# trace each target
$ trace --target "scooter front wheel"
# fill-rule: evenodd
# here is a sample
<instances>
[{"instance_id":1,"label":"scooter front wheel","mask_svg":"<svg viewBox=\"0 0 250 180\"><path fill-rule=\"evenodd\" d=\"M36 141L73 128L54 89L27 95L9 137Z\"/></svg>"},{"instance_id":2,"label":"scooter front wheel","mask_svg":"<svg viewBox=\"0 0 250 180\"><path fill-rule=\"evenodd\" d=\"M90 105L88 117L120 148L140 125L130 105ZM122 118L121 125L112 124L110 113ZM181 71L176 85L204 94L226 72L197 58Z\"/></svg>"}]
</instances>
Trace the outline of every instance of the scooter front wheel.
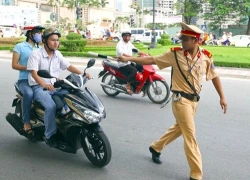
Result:
<instances>
[{"instance_id":1,"label":"scooter front wheel","mask_svg":"<svg viewBox=\"0 0 250 180\"><path fill-rule=\"evenodd\" d=\"M83 137L81 141L82 146L85 153L87 157L90 161L93 164L98 167L103 167L107 165L110 162L112 154L110 143L105 133L104 132L97 129L90 131L87 132L86 136Z\"/></svg>"},{"instance_id":2,"label":"scooter front wheel","mask_svg":"<svg viewBox=\"0 0 250 180\"><path fill-rule=\"evenodd\" d=\"M147 89L147 94L150 100L155 103L157 104L161 104L165 102L169 97L170 93L170 89L167 83L166 82L166 81L155 80L155 81L151 82L153 83L148 84Z\"/></svg>"},{"instance_id":3,"label":"scooter front wheel","mask_svg":"<svg viewBox=\"0 0 250 180\"><path fill-rule=\"evenodd\" d=\"M106 84L112 87L113 86L118 83L119 83L117 79L115 78L116 77L108 73L107 73L103 76L102 81L102 83ZM103 91L108 95L110 96L114 96L113 97L118 95L119 93L120 92L111 88L102 86Z\"/></svg>"}]
</instances>

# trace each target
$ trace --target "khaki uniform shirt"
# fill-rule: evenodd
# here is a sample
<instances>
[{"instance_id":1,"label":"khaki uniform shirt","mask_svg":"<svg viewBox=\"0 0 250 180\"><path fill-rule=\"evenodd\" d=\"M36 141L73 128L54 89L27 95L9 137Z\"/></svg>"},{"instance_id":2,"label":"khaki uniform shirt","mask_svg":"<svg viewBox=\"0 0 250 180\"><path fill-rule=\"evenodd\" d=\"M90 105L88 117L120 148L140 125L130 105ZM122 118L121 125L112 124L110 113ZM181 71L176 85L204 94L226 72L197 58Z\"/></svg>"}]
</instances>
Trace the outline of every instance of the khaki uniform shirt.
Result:
<instances>
[{"instance_id":1,"label":"khaki uniform shirt","mask_svg":"<svg viewBox=\"0 0 250 180\"><path fill-rule=\"evenodd\" d=\"M197 93L201 92L201 88L202 78L205 73L206 75L206 79L207 81L212 79L218 76L217 72L215 70L213 62L213 59L209 57L209 52L200 48L195 57L192 59L190 55L187 51L185 51L180 48L174 48L176 51L177 56L180 67L182 71L187 78L190 82L195 88ZM172 81L172 91L180 91L191 94L194 94L193 90L190 87L186 81L183 77L180 71L176 62L174 52L173 50L170 50L160 55L156 56L153 57L153 58L157 66L161 69L172 66L173 70Z\"/></svg>"}]
</instances>

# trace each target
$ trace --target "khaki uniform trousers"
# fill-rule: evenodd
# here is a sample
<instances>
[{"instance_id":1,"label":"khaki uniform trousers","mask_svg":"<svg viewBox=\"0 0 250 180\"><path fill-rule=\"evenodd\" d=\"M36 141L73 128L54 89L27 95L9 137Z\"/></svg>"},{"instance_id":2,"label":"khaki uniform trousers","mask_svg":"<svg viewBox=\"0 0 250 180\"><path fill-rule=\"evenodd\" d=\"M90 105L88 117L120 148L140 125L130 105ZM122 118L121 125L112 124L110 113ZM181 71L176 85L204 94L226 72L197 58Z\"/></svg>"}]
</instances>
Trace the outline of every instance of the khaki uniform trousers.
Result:
<instances>
[{"instance_id":1,"label":"khaki uniform trousers","mask_svg":"<svg viewBox=\"0 0 250 180\"><path fill-rule=\"evenodd\" d=\"M195 136L195 129L194 118L196 111L198 103L196 102L191 101L185 98L181 97L180 101L174 102L172 98L172 107L173 113L176 119L176 123L168 129L168 131L158 140L152 143L151 146L155 151L160 152L161 152L164 147L173 141L181 135L183 136L184 140L184 149L190 169L190 177L194 178L195 179L202 179L202 161L200 152Z\"/></svg>"}]
</instances>

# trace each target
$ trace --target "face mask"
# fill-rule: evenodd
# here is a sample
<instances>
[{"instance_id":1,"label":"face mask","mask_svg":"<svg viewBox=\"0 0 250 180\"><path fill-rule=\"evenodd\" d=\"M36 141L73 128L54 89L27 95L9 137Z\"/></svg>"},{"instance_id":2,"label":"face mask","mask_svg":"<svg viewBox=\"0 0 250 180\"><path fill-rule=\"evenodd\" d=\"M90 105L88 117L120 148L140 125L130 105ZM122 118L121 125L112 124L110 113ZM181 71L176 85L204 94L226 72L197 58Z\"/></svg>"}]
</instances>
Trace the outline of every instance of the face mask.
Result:
<instances>
[{"instance_id":1,"label":"face mask","mask_svg":"<svg viewBox=\"0 0 250 180\"><path fill-rule=\"evenodd\" d=\"M36 33L33 37L34 41L37 43L43 42L42 41L42 39L41 34Z\"/></svg>"}]
</instances>

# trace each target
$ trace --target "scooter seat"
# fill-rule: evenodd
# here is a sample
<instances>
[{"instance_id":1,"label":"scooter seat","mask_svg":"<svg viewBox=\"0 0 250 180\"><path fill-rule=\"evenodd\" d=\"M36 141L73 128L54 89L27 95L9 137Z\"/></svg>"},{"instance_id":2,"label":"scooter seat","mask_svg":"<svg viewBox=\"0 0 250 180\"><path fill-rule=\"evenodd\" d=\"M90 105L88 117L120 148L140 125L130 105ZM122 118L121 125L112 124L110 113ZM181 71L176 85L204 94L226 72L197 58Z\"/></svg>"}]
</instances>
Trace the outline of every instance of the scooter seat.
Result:
<instances>
[{"instance_id":1,"label":"scooter seat","mask_svg":"<svg viewBox=\"0 0 250 180\"><path fill-rule=\"evenodd\" d=\"M118 71L119 68L117 63L113 63L107 60L104 60L104 64L114 69L117 69Z\"/></svg>"},{"instance_id":2,"label":"scooter seat","mask_svg":"<svg viewBox=\"0 0 250 180\"><path fill-rule=\"evenodd\" d=\"M64 106L63 100L58 96L56 95L52 95L52 99L53 99L56 105L56 111L61 111ZM33 104L37 107L41 108L41 109L45 110L41 103L37 101L33 100Z\"/></svg>"}]
</instances>

